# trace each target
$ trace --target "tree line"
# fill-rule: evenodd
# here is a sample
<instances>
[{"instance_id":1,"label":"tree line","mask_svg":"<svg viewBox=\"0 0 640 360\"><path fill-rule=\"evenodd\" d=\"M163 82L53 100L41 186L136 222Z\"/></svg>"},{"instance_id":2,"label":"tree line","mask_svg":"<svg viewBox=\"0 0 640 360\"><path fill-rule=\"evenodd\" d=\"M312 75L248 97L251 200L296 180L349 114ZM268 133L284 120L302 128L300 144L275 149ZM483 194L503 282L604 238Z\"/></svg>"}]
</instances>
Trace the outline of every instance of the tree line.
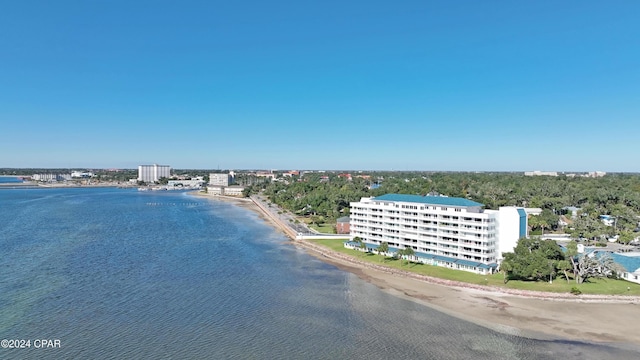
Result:
<instances>
[{"instance_id":1,"label":"tree line","mask_svg":"<svg viewBox=\"0 0 640 360\"><path fill-rule=\"evenodd\" d=\"M593 252L589 254L579 254L577 241L570 241L564 250L554 240L542 240L538 238L524 238L519 240L513 252L503 253L504 258L500 266L500 270L504 275L504 282L511 280L535 281L546 280L551 281L561 275L568 283L572 280L579 284L587 281L591 278L616 277L618 272L624 270L615 264L611 256L605 252Z\"/></svg>"},{"instance_id":2,"label":"tree line","mask_svg":"<svg viewBox=\"0 0 640 360\"><path fill-rule=\"evenodd\" d=\"M351 180L337 172L305 174L299 178L295 176L283 181L255 184L247 188L246 195L261 191L273 202L299 216L320 217L320 221L332 222L339 217L348 215L350 202L359 201L361 197L377 196L389 193L426 195L435 194L465 198L484 204L486 209L496 209L502 206L519 206L543 209L538 217L531 216L530 225L535 232L560 231L559 219L567 220L568 224L563 230L577 238L589 239L596 241L617 235L620 242L630 242L635 236L634 232L638 227L640 208L640 174L609 174L598 178L558 176L525 176L521 173L471 173L449 172L382 172L352 173ZM600 215L611 215L615 220L614 226L606 226L600 219ZM566 207L579 207L578 217L572 218Z\"/></svg>"}]
</instances>

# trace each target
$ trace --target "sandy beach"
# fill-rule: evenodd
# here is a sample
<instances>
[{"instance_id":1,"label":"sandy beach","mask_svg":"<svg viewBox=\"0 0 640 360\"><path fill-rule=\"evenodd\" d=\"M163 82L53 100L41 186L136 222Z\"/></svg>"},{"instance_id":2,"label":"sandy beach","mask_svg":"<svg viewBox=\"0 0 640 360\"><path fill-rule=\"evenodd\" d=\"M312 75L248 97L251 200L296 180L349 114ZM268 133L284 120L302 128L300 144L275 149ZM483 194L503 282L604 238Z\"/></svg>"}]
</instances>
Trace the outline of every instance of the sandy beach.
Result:
<instances>
[{"instance_id":1,"label":"sandy beach","mask_svg":"<svg viewBox=\"0 0 640 360\"><path fill-rule=\"evenodd\" d=\"M428 278L363 262L343 254L337 253L309 242L297 240L293 244L305 248L311 254L346 271L348 271L390 293L425 305L448 314L501 332L538 339L554 340L559 339L611 344L609 345L640 351L640 335L636 322L640 315L640 297L574 295L563 294L531 293L520 291L515 294L487 287L475 287L468 284ZM229 201L257 212L263 218L290 236L292 231L287 226L250 200L216 196L207 196L221 201Z\"/></svg>"}]
</instances>

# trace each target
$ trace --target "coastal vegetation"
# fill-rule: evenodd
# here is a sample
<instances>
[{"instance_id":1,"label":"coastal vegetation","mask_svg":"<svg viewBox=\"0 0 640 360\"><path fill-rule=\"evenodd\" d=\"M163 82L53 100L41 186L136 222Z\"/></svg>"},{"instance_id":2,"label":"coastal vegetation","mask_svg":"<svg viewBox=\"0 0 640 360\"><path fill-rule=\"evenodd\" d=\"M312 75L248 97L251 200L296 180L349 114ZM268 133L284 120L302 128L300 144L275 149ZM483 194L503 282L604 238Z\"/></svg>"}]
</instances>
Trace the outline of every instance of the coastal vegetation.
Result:
<instances>
[{"instance_id":1,"label":"coastal vegetation","mask_svg":"<svg viewBox=\"0 0 640 360\"><path fill-rule=\"evenodd\" d=\"M551 282L561 274L568 284L571 280L578 284L588 282L592 279L615 278L618 270L620 270L607 253L586 255L577 253L577 243L573 241L569 242L565 251L553 240L542 240L538 238L524 238L519 240L513 252L504 253L504 258L499 268L503 272L505 283L511 280L534 281L547 281Z\"/></svg>"},{"instance_id":2,"label":"coastal vegetation","mask_svg":"<svg viewBox=\"0 0 640 360\"><path fill-rule=\"evenodd\" d=\"M540 215L532 216L529 223L532 236L550 232L571 234L575 238L592 244L603 243L616 235L619 243L629 243L637 236L640 208L640 174L608 174L602 177L567 176L525 176L521 173L403 172L377 172L346 174L327 172L315 172L289 178L285 181L255 184L248 187L246 194L262 192L275 204L318 226L322 223L333 225L338 217L349 215L350 202L359 201L361 197L377 196L389 193L430 195L440 194L448 196L467 198L484 204L486 209L496 209L501 206L519 206L542 209ZM601 221L601 215L607 215L616 220L608 226ZM572 208L576 208L576 214L572 214Z\"/></svg>"},{"instance_id":3,"label":"coastal vegetation","mask_svg":"<svg viewBox=\"0 0 640 360\"><path fill-rule=\"evenodd\" d=\"M461 282L470 284L517 290L538 291L560 293L577 293L576 290L583 294L606 295L625 295L640 296L640 284L631 283L626 281L606 277L590 278L587 283L576 284L575 282L557 281L550 282L546 281L512 281L504 282L504 274L498 273L490 275L483 275L441 267L412 262L408 264L398 257L388 257L375 253L345 248L343 244L346 239L325 239L321 240L308 240L315 244L325 247L330 250L350 256L357 260L377 265L383 262L386 267L441 279Z\"/></svg>"}]
</instances>

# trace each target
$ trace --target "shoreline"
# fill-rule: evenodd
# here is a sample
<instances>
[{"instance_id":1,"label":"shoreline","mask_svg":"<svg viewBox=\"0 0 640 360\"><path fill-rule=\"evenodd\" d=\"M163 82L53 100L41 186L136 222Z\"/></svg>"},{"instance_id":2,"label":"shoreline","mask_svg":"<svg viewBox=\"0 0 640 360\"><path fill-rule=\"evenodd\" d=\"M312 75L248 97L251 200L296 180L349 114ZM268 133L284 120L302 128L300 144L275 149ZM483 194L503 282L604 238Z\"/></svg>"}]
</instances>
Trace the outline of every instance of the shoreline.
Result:
<instances>
[{"instance_id":1,"label":"shoreline","mask_svg":"<svg viewBox=\"0 0 640 360\"><path fill-rule=\"evenodd\" d=\"M198 193L195 195L233 203L256 212L263 219L288 236L294 245L306 250L308 254L353 274L386 292L429 307L444 313L502 333L540 340L567 340L611 346L629 350L640 351L640 335L634 322L640 315L640 298L608 295L576 295L523 291L504 291L500 289L428 277L364 262L304 240L296 240L294 231L261 206L251 199L223 197Z\"/></svg>"}]
</instances>

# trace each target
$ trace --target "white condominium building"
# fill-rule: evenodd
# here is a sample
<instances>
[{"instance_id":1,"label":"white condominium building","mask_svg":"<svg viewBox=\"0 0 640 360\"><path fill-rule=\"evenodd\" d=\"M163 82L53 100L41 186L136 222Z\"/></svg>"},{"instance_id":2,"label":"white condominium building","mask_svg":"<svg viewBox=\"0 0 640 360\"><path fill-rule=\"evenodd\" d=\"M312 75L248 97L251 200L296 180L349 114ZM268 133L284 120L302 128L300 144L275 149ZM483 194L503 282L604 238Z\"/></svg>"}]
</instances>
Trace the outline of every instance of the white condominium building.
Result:
<instances>
[{"instance_id":1,"label":"white condominium building","mask_svg":"<svg viewBox=\"0 0 640 360\"><path fill-rule=\"evenodd\" d=\"M495 272L503 252L512 252L518 239L526 237L527 217L523 208L509 207L502 207L498 210L483 210L484 205L464 198L394 194L387 194L373 198L362 198L360 202L351 202L351 214L350 235L352 239L359 236L369 249L375 249L384 242L388 244L391 253L411 246L415 254L411 260L433 265L441 266L483 274ZM355 243L347 242L344 246L355 247Z\"/></svg>"},{"instance_id":2,"label":"white condominium building","mask_svg":"<svg viewBox=\"0 0 640 360\"><path fill-rule=\"evenodd\" d=\"M138 168L138 180L146 182L155 182L162 178L170 178L170 166L166 165L159 165L155 164L153 165L140 165Z\"/></svg>"}]
</instances>

